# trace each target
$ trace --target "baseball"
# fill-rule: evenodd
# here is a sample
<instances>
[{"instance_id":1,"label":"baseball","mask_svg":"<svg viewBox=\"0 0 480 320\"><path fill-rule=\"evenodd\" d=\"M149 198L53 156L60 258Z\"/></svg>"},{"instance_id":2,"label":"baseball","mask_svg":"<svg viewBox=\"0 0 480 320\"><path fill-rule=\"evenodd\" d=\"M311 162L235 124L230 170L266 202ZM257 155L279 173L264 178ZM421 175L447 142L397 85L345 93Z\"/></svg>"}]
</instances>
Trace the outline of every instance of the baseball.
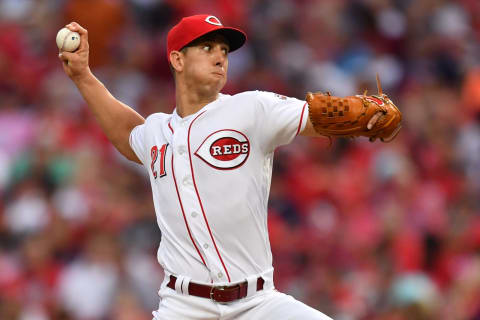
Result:
<instances>
[{"instance_id":1,"label":"baseball","mask_svg":"<svg viewBox=\"0 0 480 320\"><path fill-rule=\"evenodd\" d=\"M76 50L79 47L80 43L80 35L76 32L70 30L66 28L62 28L57 34L56 38L56 42L58 47L61 51L65 51L72 52Z\"/></svg>"}]
</instances>

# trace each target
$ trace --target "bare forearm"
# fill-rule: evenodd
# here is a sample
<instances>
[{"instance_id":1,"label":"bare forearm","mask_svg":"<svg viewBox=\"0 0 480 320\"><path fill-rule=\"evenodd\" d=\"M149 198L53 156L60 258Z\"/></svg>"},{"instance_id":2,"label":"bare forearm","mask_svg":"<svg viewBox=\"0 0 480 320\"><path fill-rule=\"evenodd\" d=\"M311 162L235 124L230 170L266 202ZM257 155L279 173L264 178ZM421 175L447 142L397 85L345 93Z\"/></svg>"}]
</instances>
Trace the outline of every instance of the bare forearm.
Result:
<instances>
[{"instance_id":1,"label":"bare forearm","mask_svg":"<svg viewBox=\"0 0 480 320\"><path fill-rule=\"evenodd\" d=\"M129 145L129 138L131 130L136 126L145 122L144 118L131 108L114 98L102 83L92 74L88 65L89 55L88 31L75 22L73 22L65 26L71 31L79 32L80 38L80 47L74 52L69 52L63 51L59 54L59 58L62 62L62 66L65 72L73 81L86 101L88 105L107 137L122 154L129 159L136 162L141 163Z\"/></svg>"},{"instance_id":2,"label":"bare forearm","mask_svg":"<svg viewBox=\"0 0 480 320\"><path fill-rule=\"evenodd\" d=\"M111 95L104 85L90 72L82 78L72 79L76 85L98 122L109 139L113 142L117 140L119 134L126 131L130 132L137 125L144 123L145 119L134 110Z\"/></svg>"},{"instance_id":3,"label":"bare forearm","mask_svg":"<svg viewBox=\"0 0 480 320\"><path fill-rule=\"evenodd\" d=\"M132 159L133 152L128 144L129 134L134 127L145 122L144 118L134 110L125 104L116 99L96 77L90 71L79 77L71 78L79 90L102 129L108 138L117 149L129 159L136 161L136 158Z\"/></svg>"}]
</instances>

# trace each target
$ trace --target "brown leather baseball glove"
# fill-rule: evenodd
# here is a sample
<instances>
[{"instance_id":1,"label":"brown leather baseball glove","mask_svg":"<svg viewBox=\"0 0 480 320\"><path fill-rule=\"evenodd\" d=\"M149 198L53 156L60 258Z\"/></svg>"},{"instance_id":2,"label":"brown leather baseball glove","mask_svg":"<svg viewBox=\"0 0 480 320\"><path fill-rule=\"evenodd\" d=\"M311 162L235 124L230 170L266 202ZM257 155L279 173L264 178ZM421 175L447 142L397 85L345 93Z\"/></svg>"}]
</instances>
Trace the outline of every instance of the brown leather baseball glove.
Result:
<instances>
[{"instance_id":1,"label":"brown leather baseball glove","mask_svg":"<svg viewBox=\"0 0 480 320\"><path fill-rule=\"evenodd\" d=\"M378 95L367 96L366 92L362 95L350 96L342 98L320 93L307 93L306 100L309 106L309 117L317 133L330 137L351 137L364 136L368 137L371 142L378 138L384 142L390 142L399 133L402 115L400 111L386 95L382 93L380 82L377 76Z\"/></svg>"}]
</instances>

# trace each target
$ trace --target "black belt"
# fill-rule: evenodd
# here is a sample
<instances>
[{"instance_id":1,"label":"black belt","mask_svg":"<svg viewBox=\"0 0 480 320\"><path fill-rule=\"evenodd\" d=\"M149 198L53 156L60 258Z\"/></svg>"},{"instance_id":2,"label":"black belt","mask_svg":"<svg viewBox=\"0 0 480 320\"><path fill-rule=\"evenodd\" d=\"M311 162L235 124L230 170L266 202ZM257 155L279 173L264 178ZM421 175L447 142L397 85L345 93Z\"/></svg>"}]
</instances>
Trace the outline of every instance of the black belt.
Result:
<instances>
[{"instance_id":1,"label":"black belt","mask_svg":"<svg viewBox=\"0 0 480 320\"><path fill-rule=\"evenodd\" d=\"M194 296L206 298L214 300L214 301L223 303L230 302L247 297L248 282L246 281L241 283L230 286L212 286L194 283L190 282L188 288L188 293ZM167 285L171 289L175 290L175 285L177 278L171 274L170 279ZM257 280L257 284L256 291L263 290L264 279L260 277Z\"/></svg>"}]
</instances>

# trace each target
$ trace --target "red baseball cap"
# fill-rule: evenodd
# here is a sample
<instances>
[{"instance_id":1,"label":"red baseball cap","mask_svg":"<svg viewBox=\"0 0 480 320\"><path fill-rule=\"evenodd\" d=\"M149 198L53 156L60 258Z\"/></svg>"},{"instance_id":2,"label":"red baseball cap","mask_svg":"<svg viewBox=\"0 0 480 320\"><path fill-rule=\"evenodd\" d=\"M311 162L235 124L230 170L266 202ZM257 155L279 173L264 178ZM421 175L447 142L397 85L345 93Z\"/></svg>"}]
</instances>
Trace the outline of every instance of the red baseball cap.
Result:
<instances>
[{"instance_id":1,"label":"red baseball cap","mask_svg":"<svg viewBox=\"0 0 480 320\"><path fill-rule=\"evenodd\" d=\"M231 52L241 47L245 42L247 37L245 33L239 29L230 27L224 27L218 18L212 15L202 14L204 15L195 15L184 18L170 30L167 36L167 58L170 62L170 52L174 50L180 50L194 40L211 32L218 32L225 36L229 43L230 51Z\"/></svg>"}]
</instances>

